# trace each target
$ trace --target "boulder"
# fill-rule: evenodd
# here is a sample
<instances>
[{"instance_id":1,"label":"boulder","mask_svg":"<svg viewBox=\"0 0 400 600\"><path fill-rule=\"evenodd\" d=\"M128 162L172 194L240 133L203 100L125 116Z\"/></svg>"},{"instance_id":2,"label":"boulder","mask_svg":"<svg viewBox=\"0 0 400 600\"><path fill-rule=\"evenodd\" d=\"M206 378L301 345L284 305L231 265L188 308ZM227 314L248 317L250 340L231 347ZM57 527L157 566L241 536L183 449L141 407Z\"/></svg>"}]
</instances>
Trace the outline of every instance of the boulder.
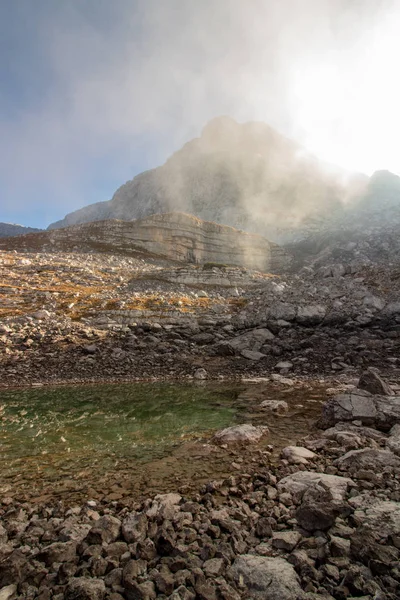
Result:
<instances>
[{"instance_id":1,"label":"boulder","mask_svg":"<svg viewBox=\"0 0 400 600\"><path fill-rule=\"evenodd\" d=\"M322 414L318 424L321 428L325 429L334 426L337 422L355 421L359 421L364 425L373 426L380 430L387 431L395 424L400 423L400 396L374 396L363 390L356 390L358 391L346 394L341 394L332 398L325 402L322 408Z\"/></svg>"},{"instance_id":2,"label":"boulder","mask_svg":"<svg viewBox=\"0 0 400 600\"><path fill-rule=\"evenodd\" d=\"M296 319L298 323L308 326L315 325L320 323L324 320L326 313L326 307L316 304L314 305L299 306L297 311L297 315Z\"/></svg>"},{"instance_id":3,"label":"boulder","mask_svg":"<svg viewBox=\"0 0 400 600\"><path fill-rule=\"evenodd\" d=\"M331 527L334 523L336 518L340 515L347 516L352 512L341 493L340 497L335 492L333 488L328 485L324 485L322 480L312 485L304 492L301 505L297 510L295 515L298 523L304 529L308 531L325 530Z\"/></svg>"},{"instance_id":4,"label":"boulder","mask_svg":"<svg viewBox=\"0 0 400 600\"><path fill-rule=\"evenodd\" d=\"M275 414L282 415L287 413L288 411L288 404L286 401L280 400L265 400L260 404L260 408L264 410L269 411Z\"/></svg>"},{"instance_id":5,"label":"boulder","mask_svg":"<svg viewBox=\"0 0 400 600\"><path fill-rule=\"evenodd\" d=\"M390 396L394 395L393 391L387 383L383 381L376 371L370 368L363 372L361 376L358 384L358 388L367 391L373 395Z\"/></svg>"},{"instance_id":6,"label":"boulder","mask_svg":"<svg viewBox=\"0 0 400 600\"><path fill-rule=\"evenodd\" d=\"M386 448L398 456L400 456L400 425L396 425L390 430L390 434L389 437L386 442Z\"/></svg>"},{"instance_id":7,"label":"boulder","mask_svg":"<svg viewBox=\"0 0 400 600\"><path fill-rule=\"evenodd\" d=\"M256 443L262 438L268 435L269 431L267 426L254 426L250 424L243 424L240 425L229 427L216 433L211 441L221 444L248 443Z\"/></svg>"},{"instance_id":8,"label":"boulder","mask_svg":"<svg viewBox=\"0 0 400 600\"><path fill-rule=\"evenodd\" d=\"M260 352L246 349L240 352L241 356L242 356L247 359L253 361L258 361L263 358L265 358L266 355Z\"/></svg>"},{"instance_id":9,"label":"boulder","mask_svg":"<svg viewBox=\"0 0 400 600\"><path fill-rule=\"evenodd\" d=\"M296 316L296 307L292 304L281 302L277 302L270 306L267 312L267 316L272 319L278 320L282 320L288 322L293 321Z\"/></svg>"},{"instance_id":10,"label":"boulder","mask_svg":"<svg viewBox=\"0 0 400 600\"><path fill-rule=\"evenodd\" d=\"M282 458L287 460L293 464L307 464L309 459L313 459L316 455L315 453L303 447L292 446L288 446L283 449L281 454Z\"/></svg>"},{"instance_id":11,"label":"boulder","mask_svg":"<svg viewBox=\"0 0 400 600\"><path fill-rule=\"evenodd\" d=\"M142 513L132 512L126 515L122 523L122 534L125 541L129 543L141 542L145 540L147 533L148 525L148 521L146 515Z\"/></svg>"},{"instance_id":12,"label":"boulder","mask_svg":"<svg viewBox=\"0 0 400 600\"><path fill-rule=\"evenodd\" d=\"M381 472L383 469L388 468L400 469L400 458L390 451L370 448L364 448L366 449L352 450L348 452L334 461L334 465L343 470L357 471L361 469L366 469L374 471L377 473Z\"/></svg>"},{"instance_id":13,"label":"boulder","mask_svg":"<svg viewBox=\"0 0 400 600\"><path fill-rule=\"evenodd\" d=\"M248 598L264 600L294 600L302 595L302 591L299 583L299 579L292 565L282 558L276 557L272 558L249 555L243 555L236 558L231 569L231 573L236 582L240 583L246 587L248 591Z\"/></svg>"},{"instance_id":14,"label":"boulder","mask_svg":"<svg viewBox=\"0 0 400 600\"><path fill-rule=\"evenodd\" d=\"M235 352L240 353L245 350L259 351L266 341L270 341L275 338L274 334L266 328L261 328L257 329L254 329L234 338L229 341L230 346Z\"/></svg>"},{"instance_id":15,"label":"boulder","mask_svg":"<svg viewBox=\"0 0 400 600\"><path fill-rule=\"evenodd\" d=\"M71 579L67 587L65 595L65 600L103 600L107 591L103 580L83 577Z\"/></svg>"},{"instance_id":16,"label":"boulder","mask_svg":"<svg viewBox=\"0 0 400 600\"><path fill-rule=\"evenodd\" d=\"M160 494L155 496L151 506L146 512L146 515L150 518L156 517L162 519L171 519L179 509L178 505L182 499L182 496L176 493L168 493L166 494Z\"/></svg>"},{"instance_id":17,"label":"boulder","mask_svg":"<svg viewBox=\"0 0 400 600\"><path fill-rule=\"evenodd\" d=\"M347 490L350 485L354 485L354 482L350 478L309 471L299 471L280 480L277 485L279 492L289 492L298 501L300 501L307 489L314 485L322 482L324 486L331 490L333 499L339 501L343 501L346 495Z\"/></svg>"}]
</instances>

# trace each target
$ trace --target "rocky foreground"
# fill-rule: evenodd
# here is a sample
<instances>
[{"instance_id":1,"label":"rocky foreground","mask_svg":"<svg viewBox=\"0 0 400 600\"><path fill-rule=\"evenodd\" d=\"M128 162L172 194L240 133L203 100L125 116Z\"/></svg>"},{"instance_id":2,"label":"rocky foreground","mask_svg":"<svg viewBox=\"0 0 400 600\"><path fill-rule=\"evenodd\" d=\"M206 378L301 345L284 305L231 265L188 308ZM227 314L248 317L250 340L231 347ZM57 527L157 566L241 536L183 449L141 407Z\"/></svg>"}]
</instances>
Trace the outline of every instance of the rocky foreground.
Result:
<instances>
[{"instance_id":1,"label":"rocky foreground","mask_svg":"<svg viewBox=\"0 0 400 600\"><path fill-rule=\"evenodd\" d=\"M368 600L394 600L400 596L400 400L372 369L361 377L358 388L332 398L323 406L319 433L283 449L279 463L273 461L269 450L261 450L257 443L268 437L268 428L244 424L218 432L209 443L238 450L253 458L239 474L220 481L211 481L196 493L187 495L183 490L148 498L143 501L99 503L89 499L83 505L2 503L0 534L0 598L90 600L237 600L241 599L298 600L342 600L353 598ZM282 410L277 406L267 400L270 410Z\"/></svg>"},{"instance_id":2,"label":"rocky foreground","mask_svg":"<svg viewBox=\"0 0 400 600\"><path fill-rule=\"evenodd\" d=\"M139 378L191 378L201 369L200 378L236 377L273 373L284 376L294 373L305 375L355 374L368 365L395 372L398 364L400 332L399 273L395 264L382 269L379 264L351 263L333 263L313 268L306 265L297 274L273 275L222 265L177 265L168 260L150 257L111 255L102 253L10 251L0 251L0 385L110 380L133 380Z\"/></svg>"}]
</instances>

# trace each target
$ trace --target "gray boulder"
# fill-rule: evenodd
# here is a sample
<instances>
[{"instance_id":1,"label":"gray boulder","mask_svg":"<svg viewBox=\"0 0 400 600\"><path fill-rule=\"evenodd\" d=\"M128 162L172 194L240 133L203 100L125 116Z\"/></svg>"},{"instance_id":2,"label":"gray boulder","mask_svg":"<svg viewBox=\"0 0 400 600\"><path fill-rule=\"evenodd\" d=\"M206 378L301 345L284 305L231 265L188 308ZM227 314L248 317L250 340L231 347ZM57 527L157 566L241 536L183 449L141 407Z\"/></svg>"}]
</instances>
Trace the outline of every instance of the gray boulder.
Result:
<instances>
[{"instance_id":1,"label":"gray boulder","mask_svg":"<svg viewBox=\"0 0 400 600\"><path fill-rule=\"evenodd\" d=\"M389 451L370 448L364 448L366 449L352 450L348 452L334 461L334 465L341 469L353 471L357 471L361 469L366 469L374 471L377 473L386 468L400 469L400 457Z\"/></svg>"},{"instance_id":2,"label":"gray boulder","mask_svg":"<svg viewBox=\"0 0 400 600\"><path fill-rule=\"evenodd\" d=\"M319 426L324 429L332 427L338 422L355 421L361 421L362 425L373 426L386 432L395 424L400 423L400 396L373 396L363 390L358 390L355 392L338 395L328 400L323 406Z\"/></svg>"},{"instance_id":3,"label":"gray boulder","mask_svg":"<svg viewBox=\"0 0 400 600\"><path fill-rule=\"evenodd\" d=\"M245 333L230 340L229 345L235 352L240 353L244 350L250 350L258 352L265 342L273 340L276 337L268 329L264 328L259 328Z\"/></svg>"},{"instance_id":4,"label":"gray boulder","mask_svg":"<svg viewBox=\"0 0 400 600\"><path fill-rule=\"evenodd\" d=\"M354 483L350 478L333 475L329 475L324 473L318 473L311 471L299 471L280 480L277 485L279 492L289 492L298 502L302 499L305 492L311 487L322 482L325 488L330 488L333 500L338 501L343 501L346 495L347 490L350 485L354 485Z\"/></svg>"},{"instance_id":5,"label":"gray boulder","mask_svg":"<svg viewBox=\"0 0 400 600\"><path fill-rule=\"evenodd\" d=\"M369 368L363 372L361 376L358 384L358 388L367 391L372 394L384 396L390 396L395 395L393 391L387 383L382 380L382 379L375 370Z\"/></svg>"},{"instance_id":6,"label":"gray boulder","mask_svg":"<svg viewBox=\"0 0 400 600\"><path fill-rule=\"evenodd\" d=\"M400 425L396 425L390 430L390 434L389 437L386 442L386 448L398 456L400 456Z\"/></svg>"},{"instance_id":7,"label":"gray boulder","mask_svg":"<svg viewBox=\"0 0 400 600\"><path fill-rule=\"evenodd\" d=\"M316 304L314 305L299 306L298 308L296 320L301 324L306 325L315 325L321 323L324 319L326 315L326 307Z\"/></svg>"},{"instance_id":8,"label":"gray boulder","mask_svg":"<svg viewBox=\"0 0 400 600\"><path fill-rule=\"evenodd\" d=\"M248 593L247 598L265 600L295 600L303 598L303 593L299 583L299 579L292 565L282 558L274 558L249 555L243 555L236 558L231 569L231 574L236 581L247 587Z\"/></svg>"}]
</instances>

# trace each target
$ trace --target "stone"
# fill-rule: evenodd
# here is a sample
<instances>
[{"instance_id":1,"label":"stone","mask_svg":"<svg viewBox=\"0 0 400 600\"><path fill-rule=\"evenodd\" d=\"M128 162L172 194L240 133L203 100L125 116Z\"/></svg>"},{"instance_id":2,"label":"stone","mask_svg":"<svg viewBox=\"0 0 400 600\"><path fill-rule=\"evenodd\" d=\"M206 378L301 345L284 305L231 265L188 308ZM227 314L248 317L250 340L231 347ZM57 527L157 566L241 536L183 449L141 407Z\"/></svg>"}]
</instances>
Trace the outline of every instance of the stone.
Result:
<instances>
[{"instance_id":1,"label":"stone","mask_svg":"<svg viewBox=\"0 0 400 600\"><path fill-rule=\"evenodd\" d=\"M288 413L288 402L281 400L265 400L260 404L260 408L264 410L272 412L274 414L282 415Z\"/></svg>"},{"instance_id":2,"label":"stone","mask_svg":"<svg viewBox=\"0 0 400 600\"><path fill-rule=\"evenodd\" d=\"M345 499L346 493L350 485L354 485L354 483L350 478L309 471L299 471L280 480L277 485L279 492L287 491L292 494L294 498L298 501L302 499L304 494L309 488L315 484L322 483L325 487L330 489L334 500L341 501Z\"/></svg>"},{"instance_id":3,"label":"stone","mask_svg":"<svg viewBox=\"0 0 400 600\"><path fill-rule=\"evenodd\" d=\"M400 456L400 425L396 425L390 430L388 439L386 441L386 448L390 451L398 456Z\"/></svg>"},{"instance_id":4,"label":"stone","mask_svg":"<svg viewBox=\"0 0 400 600\"><path fill-rule=\"evenodd\" d=\"M39 561L44 562L46 566L50 566L54 563L71 562L75 559L76 555L76 550L77 544L73 540L68 542L56 542L44 548L39 552L37 557Z\"/></svg>"},{"instance_id":5,"label":"stone","mask_svg":"<svg viewBox=\"0 0 400 600\"><path fill-rule=\"evenodd\" d=\"M17 585L13 584L11 584L0 589L0 600L12 600L17 597L16 596L17 589Z\"/></svg>"},{"instance_id":6,"label":"stone","mask_svg":"<svg viewBox=\"0 0 400 600\"><path fill-rule=\"evenodd\" d=\"M71 580L68 584L65 594L65 600L102 600L105 598L106 588L103 580L83 577L79 577Z\"/></svg>"},{"instance_id":7,"label":"stone","mask_svg":"<svg viewBox=\"0 0 400 600\"><path fill-rule=\"evenodd\" d=\"M288 446L283 449L281 454L282 458L287 459L290 463L295 464L307 464L309 460L315 458L316 454L308 449L303 447L293 446Z\"/></svg>"},{"instance_id":8,"label":"stone","mask_svg":"<svg viewBox=\"0 0 400 600\"><path fill-rule=\"evenodd\" d=\"M282 371L282 370L286 372L293 368L293 363L289 361L281 361L275 365L275 368Z\"/></svg>"},{"instance_id":9,"label":"stone","mask_svg":"<svg viewBox=\"0 0 400 600\"><path fill-rule=\"evenodd\" d=\"M281 549L289 552L293 551L300 541L302 537L300 533L296 531L282 531L278 532L274 532L272 536L272 546L278 549Z\"/></svg>"},{"instance_id":10,"label":"stone","mask_svg":"<svg viewBox=\"0 0 400 600\"><path fill-rule=\"evenodd\" d=\"M321 418L318 424L321 428L325 429L334 426L337 422L358 421L363 425L371 426L372 425L381 430L385 431L389 430L392 426L400 422L400 396L373 396L362 390L357 390L357 392L335 396L323 404Z\"/></svg>"},{"instance_id":11,"label":"stone","mask_svg":"<svg viewBox=\"0 0 400 600\"><path fill-rule=\"evenodd\" d=\"M194 378L198 380L204 380L208 378L208 374L206 370L203 368L198 368L194 373Z\"/></svg>"},{"instance_id":12,"label":"stone","mask_svg":"<svg viewBox=\"0 0 400 600\"><path fill-rule=\"evenodd\" d=\"M239 336L232 338L229 342L230 347L236 352L240 353L245 350L249 350L258 352L265 342L273 340L275 338L274 334L267 329L263 328L254 329L243 334Z\"/></svg>"},{"instance_id":13,"label":"stone","mask_svg":"<svg viewBox=\"0 0 400 600\"><path fill-rule=\"evenodd\" d=\"M182 499L182 495L175 493L169 493L167 494L160 494L155 496L152 503L151 507L146 511L146 515L150 518L158 517L160 519L172 519L174 516L176 511L179 510L179 506L178 506Z\"/></svg>"},{"instance_id":14,"label":"stone","mask_svg":"<svg viewBox=\"0 0 400 600\"><path fill-rule=\"evenodd\" d=\"M95 525L89 532L86 539L89 544L101 544L103 541L109 544L116 541L120 535L121 527L121 521L115 517L108 515L106 515L97 520Z\"/></svg>"},{"instance_id":15,"label":"stone","mask_svg":"<svg viewBox=\"0 0 400 600\"><path fill-rule=\"evenodd\" d=\"M127 543L132 543L144 541L146 537L147 533L148 525L148 521L146 515L142 513L132 512L125 516L122 522L122 535L124 539Z\"/></svg>"},{"instance_id":16,"label":"stone","mask_svg":"<svg viewBox=\"0 0 400 600\"><path fill-rule=\"evenodd\" d=\"M258 361L265 357L266 355L260 352L259 352L246 349L240 352L241 356L242 356L247 359L253 361Z\"/></svg>"},{"instance_id":17,"label":"stone","mask_svg":"<svg viewBox=\"0 0 400 600\"><path fill-rule=\"evenodd\" d=\"M308 326L315 325L320 323L324 320L326 313L326 307L318 304L313 305L299 306L297 311L297 315L296 319L300 324Z\"/></svg>"},{"instance_id":18,"label":"stone","mask_svg":"<svg viewBox=\"0 0 400 600\"><path fill-rule=\"evenodd\" d=\"M295 319L297 310L295 306L289 303L280 302L276 302L268 308L267 313L268 317L272 319L276 319L277 321L282 320L287 322L291 322Z\"/></svg>"},{"instance_id":19,"label":"stone","mask_svg":"<svg viewBox=\"0 0 400 600\"><path fill-rule=\"evenodd\" d=\"M304 529L308 531L325 530L331 527L339 515L343 515L348 516L351 512L342 494L339 498L335 491L335 489L328 485L324 485L323 480L312 485L304 492L301 505L297 510L295 515L298 523Z\"/></svg>"},{"instance_id":20,"label":"stone","mask_svg":"<svg viewBox=\"0 0 400 600\"><path fill-rule=\"evenodd\" d=\"M357 472L361 469L369 469L378 473L387 468L400 469L400 458L390 451L370 448L364 448L366 449L352 450L335 460L333 464L339 468Z\"/></svg>"},{"instance_id":21,"label":"stone","mask_svg":"<svg viewBox=\"0 0 400 600\"><path fill-rule=\"evenodd\" d=\"M393 391L387 383L383 381L376 371L370 368L363 372L359 380L358 384L358 388L367 391L373 395L390 396L394 395Z\"/></svg>"},{"instance_id":22,"label":"stone","mask_svg":"<svg viewBox=\"0 0 400 600\"><path fill-rule=\"evenodd\" d=\"M299 579L292 565L282 558L276 557L273 558L248 555L237 556L232 566L231 571L233 577L237 583L247 588L248 592L248 597L255 600L268 598L268 600L293 600L303 594L299 583Z\"/></svg>"},{"instance_id":23,"label":"stone","mask_svg":"<svg viewBox=\"0 0 400 600\"><path fill-rule=\"evenodd\" d=\"M205 562L202 567L204 572L207 577L218 577L223 571L224 566L224 562L222 558L213 558L206 561Z\"/></svg>"},{"instance_id":24,"label":"stone","mask_svg":"<svg viewBox=\"0 0 400 600\"><path fill-rule=\"evenodd\" d=\"M254 426L250 424L243 424L226 428L216 433L212 439L214 443L224 444L247 443L254 443L258 442L269 433L268 427L264 426Z\"/></svg>"}]
</instances>

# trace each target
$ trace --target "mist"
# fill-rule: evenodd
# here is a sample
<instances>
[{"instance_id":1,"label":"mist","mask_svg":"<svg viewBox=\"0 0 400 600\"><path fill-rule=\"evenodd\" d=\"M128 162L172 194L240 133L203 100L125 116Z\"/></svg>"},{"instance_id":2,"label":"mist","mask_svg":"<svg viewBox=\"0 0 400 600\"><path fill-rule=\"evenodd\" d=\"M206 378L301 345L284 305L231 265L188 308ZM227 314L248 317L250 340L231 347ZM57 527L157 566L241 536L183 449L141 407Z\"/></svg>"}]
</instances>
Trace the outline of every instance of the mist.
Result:
<instances>
[{"instance_id":1,"label":"mist","mask_svg":"<svg viewBox=\"0 0 400 600\"><path fill-rule=\"evenodd\" d=\"M11 7L0 7L0 32L4 47L0 101L0 220L14 220L42 227L83 205L109 199L118 186L143 170L162 164L172 152L200 133L207 120L224 113L241 122L261 120L304 146L320 158L349 170L370 174L381 167L400 173L400 121L397 116L400 97L395 65L399 51L400 6L392 1L307 0L295 1L230 0L193 2L186 0L114 0L91 0L56 3L45 0L16 0Z\"/></svg>"}]
</instances>

